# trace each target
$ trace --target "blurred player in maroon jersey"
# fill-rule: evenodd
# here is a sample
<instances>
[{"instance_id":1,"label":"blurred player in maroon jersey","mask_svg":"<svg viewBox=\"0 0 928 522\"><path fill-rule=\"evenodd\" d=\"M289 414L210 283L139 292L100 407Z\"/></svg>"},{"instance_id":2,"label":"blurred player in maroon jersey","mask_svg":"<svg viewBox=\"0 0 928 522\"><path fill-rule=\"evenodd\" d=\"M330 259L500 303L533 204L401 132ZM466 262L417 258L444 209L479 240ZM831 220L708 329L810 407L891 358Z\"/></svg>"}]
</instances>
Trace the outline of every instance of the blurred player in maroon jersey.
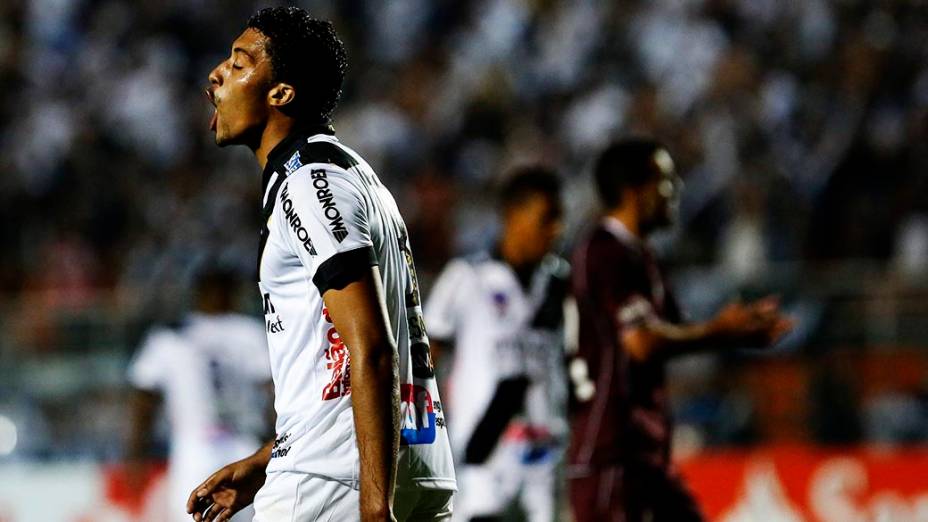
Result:
<instances>
[{"instance_id":1,"label":"blurred player in maroon jersey","mask_svg":"<svg viewBox=\"0 0 928 522\"><path fill-rule=\"evenodd\" d=\"M571 369L577 404L571 427L572 438L568 454L568 473L571 505L577 522L598 521L686 521L703 520L698 507L674 471L670 456L671 425L665 379L665 364L670 358L702 350L727 350L745 346L768 347L790 329L791 324L781 313L776 299L769 298L748 304L731 303L712 319L703 323L684 323L676 303L646 241L650 233L672 224L681 183L667 149L658 142L647 139L627 139L607 147L596 164L595 177L598 191L606 210L600 221L579 244L574 253L573 289L579 312L578 356Z\"/></svg>"}]
</instances>

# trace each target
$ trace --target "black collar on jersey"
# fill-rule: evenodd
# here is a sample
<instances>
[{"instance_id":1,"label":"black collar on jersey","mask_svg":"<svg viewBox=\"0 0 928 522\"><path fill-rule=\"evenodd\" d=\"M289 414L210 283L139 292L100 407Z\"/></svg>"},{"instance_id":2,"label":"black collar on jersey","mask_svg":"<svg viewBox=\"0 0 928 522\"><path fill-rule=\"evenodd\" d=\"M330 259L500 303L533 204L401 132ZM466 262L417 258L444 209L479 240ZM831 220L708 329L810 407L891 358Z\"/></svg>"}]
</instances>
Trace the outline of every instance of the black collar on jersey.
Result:
<instances>
[{"instance_id":1,"label":"black collar on jersey","mask_svg":"<svg viewBox=\"0 0 928 522\"><path fill-rule=\"evenodd\" d=\"M257 264L258 276L260 281L260 268L263 254L269 234L267 224L274 207L274 202L277 196L277 191L286 177L283 173L283 165L300 147L306 143L306 138L319 134L334 135L334 128L329 124L315 124L311 125L299 125L269 152L262 178L262 188L261 192L267 199L262 208L260 236ZM276 171L280 171L273 187L268 186L273 175Z\"/></svg>"},{"instance_id":2,"label":"black collar on jersey","mask_svg":"<svg viewBox=\"0 0 928 522\"><path fill-rule=\"evenodd\" d=\"M540 265L540 262L527 264L517 267L508 262L504 257L502 253L501 245L498 241L490 252L491 258L499 261L509 266L515 275L522 288L527 291L531 289L531 284L535 274Z\"/></svg>"},{"instance_id":3,"label":"black collar on jersey","mask_svg":"<svg viewBox=\"0 0 928 522\"><path fill-rule=\"evenodd\" d=\"M268 153L267 161L263 172L262 181L262 193L266 192L268 183L274 171L278 169L285 162L289 159L296 150L305 140L308 137L319 134L335 135L334 127L330 124L308 124L306 125L300 125L296 127Z\"/></svg>"}]
</instances>

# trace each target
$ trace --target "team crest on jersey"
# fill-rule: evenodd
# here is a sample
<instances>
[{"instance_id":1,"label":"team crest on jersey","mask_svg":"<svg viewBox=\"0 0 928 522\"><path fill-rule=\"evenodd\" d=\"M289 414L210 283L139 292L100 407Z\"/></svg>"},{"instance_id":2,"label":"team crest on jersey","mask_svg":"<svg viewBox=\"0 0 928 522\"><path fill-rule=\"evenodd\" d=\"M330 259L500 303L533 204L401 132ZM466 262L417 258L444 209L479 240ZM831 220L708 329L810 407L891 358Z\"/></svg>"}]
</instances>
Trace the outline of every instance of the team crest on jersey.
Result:
<instances>
[{"instance_id":1,"label":"team crest on jersey","mask_svg":"<svg viewBox=\"0 0 928 522\"><path fill-rule=\"evenodd\" d=\"M300 153L296 151L291 157L284 165L285 173L288 176L298 169L303 166L300 157Z\"/></svg>"},{"instance_id":2,"label":"team crest on jersey","mask_svg":"<svg viewBox=\"0 0 928 522\"><path fill-rule=\"evenodd\" d=\"M402 384L401 389L400 414L401 418L401 441L402 445L432 444L436 438L437 428L436 424L438 421L435 406L429 393L424 387L411 384Z\"/></svg>"},{"instance_id":3,"label":"team crest on jersey","mask_svg":"<svg viewBox=\"0 0 928 522\"><path fill-rule=\"evenodd\" d=\"M499 292L493 293L492 299L498 315L505 315L508 309L509 301L508 295L504 292Z\"/></svg>"}]
</instances>

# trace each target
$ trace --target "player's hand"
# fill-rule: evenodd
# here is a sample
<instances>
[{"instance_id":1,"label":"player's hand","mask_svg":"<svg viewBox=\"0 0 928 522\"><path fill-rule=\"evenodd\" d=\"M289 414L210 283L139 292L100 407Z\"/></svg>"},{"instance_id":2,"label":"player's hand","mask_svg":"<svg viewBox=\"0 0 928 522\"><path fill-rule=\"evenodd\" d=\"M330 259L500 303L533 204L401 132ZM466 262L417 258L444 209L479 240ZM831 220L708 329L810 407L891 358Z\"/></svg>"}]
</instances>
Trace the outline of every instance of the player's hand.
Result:
<instances>
[{"instance_id":1,"label":"player's hand","mask_svg":"<svg viewBox=\"0 0 928 522\"><path fill-rule=\"evenodd\" d=\"M767 347L775 343L792 329L793 322L782 313L779 307L779 300L775 297L769 297L748 304L738 303L732 303L725 307L715 318L712 322L714 331L722 338L737 346Z\"/></svg>"},{"instance_id":2,"label":"player's hand","mask_svg":"<svg viewBox=\"0 0 928 522\"><path fill-rule=\"evenodd\" d=\"M253 502L257 492L264 483L266 475L264 467L260 465L250 458L246 458L228 465L217 471L192 491L187 502L187 512L193 516L193 520L200 522L222 522L227 521L236 513Z\"/></svg>"}]
</instances>

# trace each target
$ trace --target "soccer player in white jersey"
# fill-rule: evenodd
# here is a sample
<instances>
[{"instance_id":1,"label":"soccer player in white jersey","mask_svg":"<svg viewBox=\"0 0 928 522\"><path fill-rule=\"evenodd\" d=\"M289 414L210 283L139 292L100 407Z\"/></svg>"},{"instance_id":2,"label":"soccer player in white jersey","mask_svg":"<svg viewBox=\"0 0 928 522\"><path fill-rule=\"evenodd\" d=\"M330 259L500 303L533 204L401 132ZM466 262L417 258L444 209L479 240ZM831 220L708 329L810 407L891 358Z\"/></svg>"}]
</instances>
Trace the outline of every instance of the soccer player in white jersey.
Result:
<instances>
[{"instance_id":1,"label":"soccer player in white jersey","mask_svg":"<svg viewBox=\"0 0 928 522\"><path fill-rule=\"evenodd\" d=\"M432 338L441 348L441 361L451 360L447 408L461 488L456 500L455 521L497 520L516 500L532 522L556 520L556 469L565 445L567 400L562 328L563 306L569 279L567 262L550 253L561 228L561 208L558 177L544 167L524 167L514 171L501 191L502 233L493 252L451 261L436 281L426 305L426 318Z\"/></svg>"},{"instance_id":2,"label":"soccer player in white jersey","mask_svg":"<svg viewBox=\"0 0 928 522\"><path fill-rule=\"evenodd\" d=\"M394 200L370 166L356 153L339 142L329 122L340 93L347 57L331 23L314 19L297 7L262 9L250 19L245 30L233 43L230 55L210 73L208 95L216 108L211 124L217 145L248 145L263 170L263 216L259 262L259 285L263 299L275 396L277 437L253 455L219 470L191 492L187 508L196 520L223 520L254 501L256 522L331 520L336 521L449 520L456 484L442 407L432 368L413 261L405 226Z\"/></svg>"},{"instance_id":3,"label":"soccer player in white jersey","mask_svg":"<svg viewBox=\"0 0 928 522\"><path fill-rule=\"evenodd\" d=\"M195 310L175 326L155 328L147 334L129 369L128 378L134 390L130 413L131 425L127 448L131 485L137 487L144 481L158 406L163 404L169 429L168 504L160 515L171 521L190 520L183 506L191 488L196 486L204 476L227 462L245 457L259 448L272 429L271 408L271 378L263 323L255 318L233 312L239 280L231 272L214 270L201 274L196 281ZM244 512L236 520L249 520Z\"/></svg>"}]
</instances>

